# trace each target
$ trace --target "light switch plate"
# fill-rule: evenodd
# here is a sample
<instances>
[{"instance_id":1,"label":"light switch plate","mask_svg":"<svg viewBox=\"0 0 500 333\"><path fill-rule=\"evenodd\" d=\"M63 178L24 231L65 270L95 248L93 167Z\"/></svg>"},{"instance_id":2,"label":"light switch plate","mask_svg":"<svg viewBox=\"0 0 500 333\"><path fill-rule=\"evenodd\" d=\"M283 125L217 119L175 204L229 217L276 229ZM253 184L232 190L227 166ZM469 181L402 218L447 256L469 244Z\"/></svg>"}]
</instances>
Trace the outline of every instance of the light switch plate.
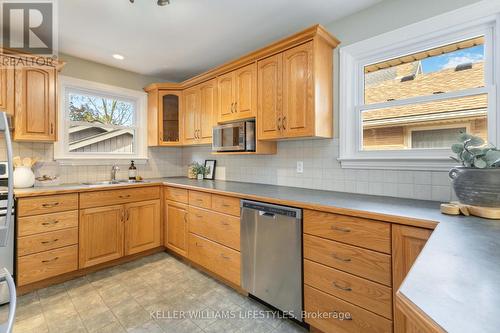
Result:
<instances>
[{"instance_id":1,"label":"light switch plate","mask_svg":"<svg viewBox=\"0 0 500 333\"><path fill-rule=\"evenodd\" d=\"M304 169L303 168L303 161L297 161L297 168L296 166L297 173L303 173Z\"/></svg>"}]
</instances>

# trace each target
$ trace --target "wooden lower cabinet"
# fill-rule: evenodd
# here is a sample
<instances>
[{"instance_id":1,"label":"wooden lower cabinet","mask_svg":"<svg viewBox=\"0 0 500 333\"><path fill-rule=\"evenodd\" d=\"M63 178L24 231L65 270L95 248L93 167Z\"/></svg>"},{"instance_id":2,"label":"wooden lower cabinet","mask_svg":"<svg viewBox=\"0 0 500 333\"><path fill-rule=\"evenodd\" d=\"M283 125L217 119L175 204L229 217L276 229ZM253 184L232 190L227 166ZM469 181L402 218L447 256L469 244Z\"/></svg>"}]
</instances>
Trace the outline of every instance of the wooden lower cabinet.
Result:
<instances>
[{"instance_id":1,"label":"wooden lower cabinet","mask_svg":"<svg viewBox=\"0 0 500 333\"><path fill-rule=\"evenodd\" d=\"M150 200L152 201L147 201L132 203L125 206L126 211L125 234L125 245L124 254L127 255L138 253L157 247L161 246L161 220L160 215L161 209L160 204L160 200Z\"/></svg>"},{"instance_id":2,"label":"wooden lower cabinet","mask_svg":"<svg viewBox=\"0 0 500 333\"><path fill-rule=\"evenodd\" d=\"M165 210L166 221L165 232L165 246L169 249L185 257L187 256L188 244L187 246L188 223L187 217L188 215L187 205L170 201L166 201Z\"/></svg>"},{"instance_id":3,"label":"wooden lower cabinet","mask_svg":"<svg viewBox=\"0 0 500 333\"><path fill-rule=\"evenodd\" d=\"M123 205L111 206L85 209L80 211L79 241L79 268L84 268L120 258L124 255L124 217L125 211Z\"/></svg>"},{"instance_id":4,"label":"wooden lower cabinet","mask_svg":"<svg viewBox=\"0 0 500 333\"><path fill-rule=\"evenodd\" d=\"M393 281L394 299L396 299L396 293L428 239L431 235L432 231L428 229L398 225L393 225L392 229L393 269ZM402 312L395 305L394 312L394 333L410 333L422 332L415 323L410 322Z\"/></svg>"}]
</instances>

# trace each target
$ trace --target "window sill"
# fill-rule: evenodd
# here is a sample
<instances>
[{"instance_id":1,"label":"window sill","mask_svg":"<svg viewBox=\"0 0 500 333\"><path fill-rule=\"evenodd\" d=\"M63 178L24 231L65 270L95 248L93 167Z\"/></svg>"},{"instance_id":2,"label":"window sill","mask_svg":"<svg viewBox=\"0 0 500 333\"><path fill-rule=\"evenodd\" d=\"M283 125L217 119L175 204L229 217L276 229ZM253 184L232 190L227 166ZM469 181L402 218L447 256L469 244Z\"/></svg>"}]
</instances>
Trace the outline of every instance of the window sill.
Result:
<instances>
[{"instance_id":1,"label":"window sill","mask_svg":"<svg viewBox=\"0 0 500 333\"><path fill-rule=\"evenodd\" d=\"M356 158L349 159L345 158L343 159L338 159L342 168L351 169L369 169L392 170L402 170L425 171L448 171L453 167L458 163L450 159L407 159L401 158L397 159L393 158L389 159Z\"/></svg>"}]
</instances>

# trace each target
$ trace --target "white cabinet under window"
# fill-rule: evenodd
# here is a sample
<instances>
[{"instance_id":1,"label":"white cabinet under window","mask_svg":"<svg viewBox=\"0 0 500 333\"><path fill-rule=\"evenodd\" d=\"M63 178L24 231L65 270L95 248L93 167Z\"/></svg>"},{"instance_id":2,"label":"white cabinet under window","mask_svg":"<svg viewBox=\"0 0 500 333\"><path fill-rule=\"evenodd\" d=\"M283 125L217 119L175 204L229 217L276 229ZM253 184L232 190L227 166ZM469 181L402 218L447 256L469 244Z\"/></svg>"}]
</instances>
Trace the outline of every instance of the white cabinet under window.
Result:
<instances>
[{"instance_id":1,"label":"white cabinet under window","mask_svg":"<svg viewBox=\"0 0 500 333\"><path fill-rule=\"evenodd\" d=\"M55 146L55 159L66 161L81 161L98 160L139 160L147 158L146 137L146 95L142 92L71 78L63 77L61 80L59 136L60 140Z\"/></svg>"},{"instance_id":2,"label":"white cabinet under window","mask_svg":"<svg viewBox=\"0 0 500 333\"><path fill-rule=\"evenodd\" d=\"M438 17L364 41L341 48L340 101L340 159L343 167L356 168L371 168L444 170L453 164L449 158L451 144L455 142L461 132L466 132L498 145L497 87L499 58L498 45L498 16L484 17L473 21L456 14ZM478 7L478 12L485 10Z\"/></svg>"}]
</instances>

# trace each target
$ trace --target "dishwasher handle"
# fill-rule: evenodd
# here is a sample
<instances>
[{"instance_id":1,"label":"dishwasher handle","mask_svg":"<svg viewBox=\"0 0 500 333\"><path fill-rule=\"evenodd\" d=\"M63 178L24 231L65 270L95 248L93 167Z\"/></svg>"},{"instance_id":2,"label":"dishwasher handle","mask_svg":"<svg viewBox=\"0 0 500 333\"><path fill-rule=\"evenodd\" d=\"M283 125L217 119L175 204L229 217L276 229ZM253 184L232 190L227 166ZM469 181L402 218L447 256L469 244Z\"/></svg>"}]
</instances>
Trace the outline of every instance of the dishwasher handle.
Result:
<instances>
[{"instance_id":1,"label":"dishwasher handle","mask_svg":"<svg viewBox=\"0 0 500 333\"><path fill-rule=\"evenodd\" d=\"M259 216L270 217L268 218L276 219L276 214L264 211L258 211Z\"/></svg>"},{"instance_id":2,"label":"dishwasher handle","mask_svg":"<svg viewBox=\"0 0 500 333\"><path fill-rule=\"evenodd\" d=\"M294 218L300 220L302 219L302 210L298 208L283 206L259 202L245 200L241 200L241 206L242 210L251 210L259 212L259 216L276 217L277 215L281 215Z\"/></svg>"}]
</instances>

